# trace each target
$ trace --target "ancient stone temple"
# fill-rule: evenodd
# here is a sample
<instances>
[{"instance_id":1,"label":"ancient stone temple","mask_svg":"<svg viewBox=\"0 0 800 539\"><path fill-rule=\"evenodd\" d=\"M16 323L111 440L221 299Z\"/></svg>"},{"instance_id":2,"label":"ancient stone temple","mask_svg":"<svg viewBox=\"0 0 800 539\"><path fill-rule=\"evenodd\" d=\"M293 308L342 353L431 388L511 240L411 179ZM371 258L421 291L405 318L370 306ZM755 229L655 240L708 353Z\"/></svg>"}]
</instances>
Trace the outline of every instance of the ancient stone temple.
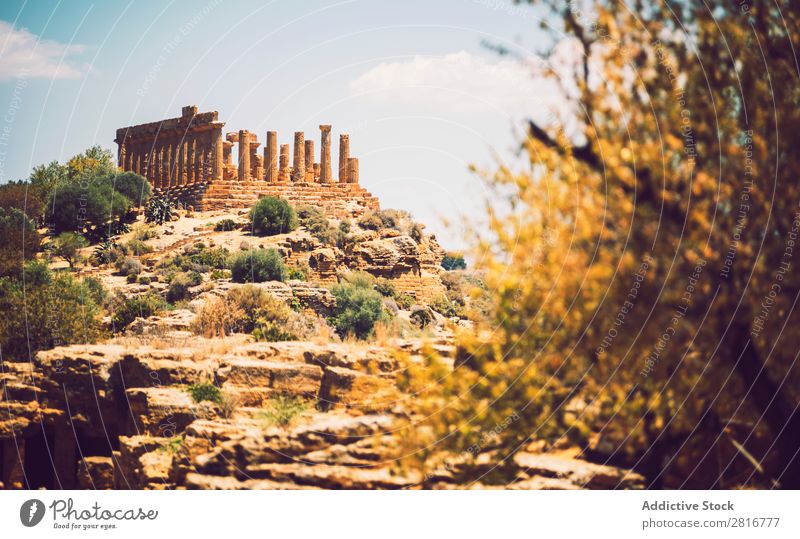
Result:
<instances>
[{"instance_id":1,"label":"ancient stone temple","mask_svg":"<svg viewBox=\"0 0 800 539\"><path fill-rule=\"evenodd\" d=\"M279 144L277 131L267 131L263 154L258 151L260 144L257 134L245 130L223 133L224 122L219 121L217 111L199 113L197 106L185 106L180 117L117 129L115 141L118 145L118 165L122 170L136 172L149 180L155 192L169 194L180 202L197 210L250 207L262 196L279 196L293 203L319 206L329 217L342 218L357 216L380 207L378 200L359 185L358 158L350 156L350 136L342 133L339 140L338 178L334 178L331 157L331 125L320 125L320 161L315 161L314 141L300 131L294 133L290 144Z\"/></svg>"}]
</instances>

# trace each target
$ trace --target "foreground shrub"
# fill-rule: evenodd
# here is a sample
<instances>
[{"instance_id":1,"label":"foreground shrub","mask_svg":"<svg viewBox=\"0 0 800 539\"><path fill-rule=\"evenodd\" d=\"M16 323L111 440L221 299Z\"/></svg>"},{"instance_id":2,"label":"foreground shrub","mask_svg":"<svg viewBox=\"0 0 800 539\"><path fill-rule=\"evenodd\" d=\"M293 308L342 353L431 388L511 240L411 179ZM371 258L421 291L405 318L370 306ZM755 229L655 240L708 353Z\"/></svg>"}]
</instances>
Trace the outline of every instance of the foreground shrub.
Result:
<instances>
[{"instance_id":1,"label":"foreground shrub","mask_svg":"<svg viewBox=\"0 0 800 539\"><path fill-rule=\"evenodd\" d=\"M95 342L101 335L100 311L97 288L74 278L71 274L62 272L51 272L45 263L31 262L24 267L25 280L14 278L0 278L0 311L3 315L0 319L0 348L4 360L19 360L28 359L38 351L63 345Z\"/></svg>"},{"instance_id":2,"label":"foreground shrub","mask_svg":"<svg viewBox=\"0 0 800 539\"><path fill-rule=\"evenodd\" d=\"M336 285L331 289L336 301L336 306L331 321L333 325L342 337L352 335L360 339L365 339L371 335L376 323L383 320L388 320L389 316L383 309L383 296L372 288L373 282L363 275L357 274L347 281Z\"/></svg>"},{"instance_id":3,"label":"foreground shrub","mask_svg":"<svg viewBox=\"0 0 800 539\"><path fill-rule=\"evenodd\" d=\"M146 318L158 314L167 308L167 304L161 296L153 293L144 294L133 296L126 296L121 293L117 293L112 300L112 322L114 331L119 332L123 330L138 317Z\"/></svg>"},{"instance_id":4,"label":"foreground shrub","mask_svg":"<svg viewBox=\"0 0 800 539\"><path fill-rule=\"evenodd\" d=\"M137 259L130 257L126 257L122 258L118 258L115 263L115 266L118 273L123 276L136 275L140 274L142 270L142 265Z\"/></svg>"},{"instance_id":5,"label":"foreground shrub","mask_svg":"<svg viewBox=\"0 0 800 539\"><path fill-rule=\"evenodd\" d=\"M232 258L231 265L232 280L239 283L277 281L285 281L287 273L282 257L278 251L274 249L264 250L258 249L241 252Z\"/></svg>"},{"instance_id":6,"label":"foreground shrub","mask_svg":"<svg viewBox=\"0 0 800 539\"><path fill-rule=\"evenodd\" d=\"M251 210L250 217L252 229L255 234L265 236L287 233L295 229L298 223L296 214L292 208L286 200L280 198L267 196L259 200Z\"/></svg>"}]
</instances>

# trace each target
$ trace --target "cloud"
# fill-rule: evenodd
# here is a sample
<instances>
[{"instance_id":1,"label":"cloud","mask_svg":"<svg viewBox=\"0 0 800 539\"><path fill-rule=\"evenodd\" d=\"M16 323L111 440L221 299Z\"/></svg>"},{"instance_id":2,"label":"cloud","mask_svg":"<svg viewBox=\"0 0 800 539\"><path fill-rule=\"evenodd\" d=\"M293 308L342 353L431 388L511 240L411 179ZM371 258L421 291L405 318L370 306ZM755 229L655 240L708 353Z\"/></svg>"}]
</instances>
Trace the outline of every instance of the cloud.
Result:
<instances>
[{"instance_id":1,"label":"cloud","mask_svg":"<svg viewBox=\"0 0 800 539\"><path fill-rule=\"evenodd\" d=\"M24 28L20 29L14 27L6 21L0 21L0 81L12 79L21 76L29 78L51 78L64 79L80 77L86 70L85 66L79 67L67 63L67 58L72 55L82 53L86 48L82 45L69 45L43 39Z\"/></svg>"},{"instance_id":2,"label":"cloud","mask_svg":"<svg viewBox=\"0 0 800 539\"><path fill-rule=\"evenodd\" d=\"M515 59L497 59L493 61L462 51L441 56L416 56L409 60L381 63L361 75L350 83L351 94L394 104L428 105L438 110L449 110L459 112L483 112L515 114L519 112L528 113L544 106L563 106L555 84L541 76L543 65L541 60L535 59L525 64Z\"/></svg>"}]
</instances>

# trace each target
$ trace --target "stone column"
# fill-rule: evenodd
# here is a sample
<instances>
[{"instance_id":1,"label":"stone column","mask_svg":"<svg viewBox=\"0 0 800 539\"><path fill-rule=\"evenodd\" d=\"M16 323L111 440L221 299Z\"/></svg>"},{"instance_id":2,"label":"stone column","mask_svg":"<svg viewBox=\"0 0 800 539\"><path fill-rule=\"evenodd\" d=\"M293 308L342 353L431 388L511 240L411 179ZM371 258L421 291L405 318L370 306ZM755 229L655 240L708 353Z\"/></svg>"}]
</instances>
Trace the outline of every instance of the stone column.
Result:
<instances>
[{"instance_id":1,"label":"stone column","mask_svg":"<svg viewBox=\"0 0 800 539\"><path fill-rule=\"evenodd\" d=\"M172 140L168 141L166 146L167 164L167 186L172 188L175 184L175 144Z\"/></svg>"},{"instance_id":2,"label":"stone column","mask_svg":"<svg viewBox=\"0 0 800 539\"><path fill-rule=\"evenodd\" d=\"M187 183L186 170L187 146L187 142L184 137L180 141L178 159L177 184L179 186L185 186Z\"/></svg>"},{"instance_id":3,"label":"stone column","mask_svg":"<svg viewBox=\"0 0 800 539\"><path fill-rule=\"evenodd\" d=\"M192 136L187 142L187 185L193 184L195 180L196 170L197 157L196 152L196 139Z\"/></svg>"},{"instance_id":4,"label":"stone column","mask_svg":"<svg viewBox=\"0 0 800 539\"><path fill-rule=\"evenodd\" d=\"M320 177L321 171L320 163L316 162L313 166L314 174L314 179L315 183L320 181Z\"/></svg>"},{"instance_id":5,"label":"stone column","mask_svg":"<svg viewBox=\"0 0 800 539\"><path fill-rule=\"evenodd\" d=\"M320 125L321 135L320 183L329 183L332 181L331 158L330 154L331 138L331 125Z\"/></svg>"},{"instance_id":6,"label":"stone column","mask_svg":"<svg viewBox=\"0 0 800 539\"><path fill-rule=\"evenodd\" d=\"M133 155L133 171L138 174L141 174L141 155L139 146L138 144L134 146Z\"/></svg>"},{"instance_id":7,"label":"stone column","mask_svg":"<svg viewBox=\"0 0 800 539\"><path fill-rule=\"evenodd\" d=\"M163 145L157 142L154 149L155 157L155 163L154 161L156 184L159 189L164 187L163 159Z\"/></svg>"},{"instance_id":8,"label":"stone column","mask_svg":"<svg viewBox=\"0 0 800 539\"><path fill-rule=\"evenodd\" d=\"M202 139L196 135L194 143L194 155L195 159L194 166L194 175L193 182L194 184L198 183L202 181L203 168L204 164L203 153L203 148Z\"/></svg>"},{"instance_id":9,"label":"stone column","mask_svg":"<svg viewBox=\"0 0 800 539\"><path fill-rule=\"evenodd\" d=\"M266 169L266 181L272 183L278 182L278 156L277 133L276 131L268 131L267 136L266 145L264 151L264 165Z\"/></svg>"},{"instance_id":10,"label":"stone column","mask_svg":"<svg viewBox=\"0 0 800 539\"><path fill-rule=\"evenodd\" d=\"M118 145L118 167L124 170L126 162L126 139L123 139Z\"/></svg>"},{"instance_id":11,"label":"stone column","mask_svg":"<svg viewBox=\"0 0 800 539\"><path fill-rule=\"evenodd\" d=\"M248 133L243 130L239 131L238 149L239 153L238 176L239 181L246 181L249 179L250 171L250 150L249 146Z\"/></svg>"},{"instance_id":12,"label":"stone column","mask_svg":"<svg viewBox=\"0 0 800 539\"><path fill-rule=\"evenodd\" d=\"M305 181L305 176L304 133L300 131L294 133L294 157L293 164L292 181L297 183Z\"/></svg>"},{"instance_id":13,"label":"stone column","mask_svg":"<svg viewBox=\"0 0 800 539\"><path fill-rule=\"evenodd\" d=\"M359 165L358 158L349 158L348 160L347 171L348 183L358 183L359 179Z\"/></svg>"},{"instance_id":14,"label":"stone column","mask_svg":"<svg viewBox=\"0 0 800 539\"><path fill-rule=\"evenodd\" d=\"M350 156L349 147L349 134L340 134L339 157L339 183L348 183L348 160Z\"/></svg>"},{"instance_id":15,"label":"stone column","mask_svg":"<svg viewBox=\"0 0 800 539\"><path fill-rule=\"evenodd\" d=\"M281 183L287 183L289 180L289 144L284 144L280 146L279 170L278 175L278 181Z\"/></svg>"},{"instance_id":16,"label":"stone column","mask_svg":"<svg viewBox=\"0 0 800 539\"><path fill-rule=\"evenodd\" d=\"M4 443L3 452L3 460L2 467L3 475L2 479L5 489L21 489L25 488L24 472L25 448L25 440L21 435L14 438L6 438L1 442Z\"/></svg>"},{"instance_id":17,"label":"stone column","mask_svg":"<svg viewBox=\"0 0 800 539\"><path fill-rule=\"evenodd\" d=\"M217 129L215 128L212 133L212 151L213 163L212 180L221 180L223 177L223 140L221 128Z\"/></svg>"},{"instance_id":18,"label":"stone column","mask_svg":"<svg viewBox=\"0 0 800 539\"><path fill-rule=\"evenodd\" d=\"M250 164L251 162L250 177L253 180L260 180L263 174L263 170L261 168L264 163L260 163L260 157L258 154L258 148L260 144L256 139L255 135L251 134L249 138Z\"/></svg>"},{"instance_id":19,"label":"stone column","mask_svg":"<svg viewBox=\"0 0 800 539\"><path fill-rule=\"evenodd\" d=\"M314 160L314 140L306 140L305 143L305 181L308 183L312 183L315 181Z\"/></svg>"}]
</instances>

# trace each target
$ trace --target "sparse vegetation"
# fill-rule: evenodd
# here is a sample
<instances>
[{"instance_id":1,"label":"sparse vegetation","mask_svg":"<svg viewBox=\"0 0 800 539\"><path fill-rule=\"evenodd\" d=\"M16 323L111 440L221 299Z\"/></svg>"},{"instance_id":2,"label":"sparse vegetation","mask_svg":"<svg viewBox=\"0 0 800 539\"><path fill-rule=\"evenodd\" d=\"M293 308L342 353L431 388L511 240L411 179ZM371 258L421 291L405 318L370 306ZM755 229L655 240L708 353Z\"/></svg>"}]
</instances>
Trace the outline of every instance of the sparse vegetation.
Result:
<instances>
[{"instance_id":1,"label":"sparse vegetation","mask_svg":"<svg viewBox=\"0 0 800 539\"><path fill-rule=\"evenodd\" d=\"M220 232L227 231L231 231L235 230L239 228L237 224L234 220L229 218L226 218L218 221L214 224L214 231Z\"/></svg>"},{"instance_id":2,"label":"sparse vegetation","mask_svg":"<svg viewBox=\"0 0 800 539\"><path fill-rule=\"evenodd\" d=\"M337 238L337 232L319 208L312 206L299 206L297 209L297 215L299 220L299 224L305 228L309 233L323 243L330 245L335 245Z\"/></svg>"},{"instance_id":3,"label":"sparse vegetation","mask_svg":"<svg viewBox=\"0 0 800 539\"><path fill-rule=\"evenodd\" d=\"M218 387L210 383L204 382L206 383L199 383L191 385L187 388L187 390L191 396L195 403L200 403L206 401L216 404L220 404L223 400L222 392Z\"/></svg>"},{"instance_id":4,"label":"sparse vegetation","mask_svg":"<svg viewBox=\"0 0 800 539\"><path fill-rule=\"evenodd\" d=\"M266 408L260 415L262 419L266 420L269 424L284 427L288 426L307 410L309 406L308 402L294 396L288 395L279 395L270 399Z\"/></svg>"}]
</instances>

